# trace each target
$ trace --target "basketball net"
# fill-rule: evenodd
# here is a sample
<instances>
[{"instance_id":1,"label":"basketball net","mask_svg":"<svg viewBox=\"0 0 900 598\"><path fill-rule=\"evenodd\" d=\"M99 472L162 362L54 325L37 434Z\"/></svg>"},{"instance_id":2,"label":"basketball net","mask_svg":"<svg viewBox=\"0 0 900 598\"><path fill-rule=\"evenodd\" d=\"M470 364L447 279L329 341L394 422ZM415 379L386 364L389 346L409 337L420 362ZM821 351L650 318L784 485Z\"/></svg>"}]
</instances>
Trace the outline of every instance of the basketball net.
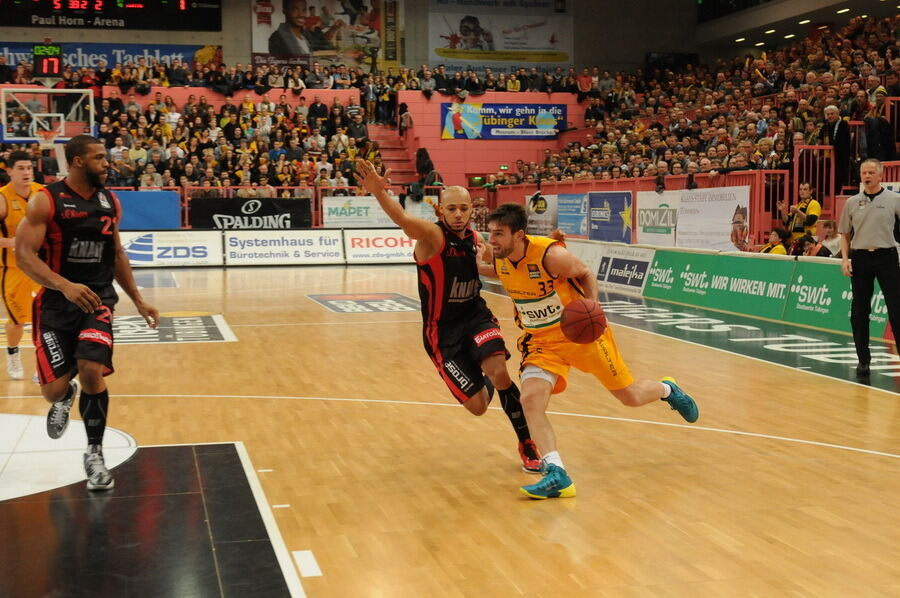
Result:
<instances>
[{"instance_id":1,"label":"basketball net","mask_svg":"<svg viewBox=\"0 0 900 598\"><path fill-rule=\"evenodd\" d=\"M39 130L37 132L39 141L39 145L42 150L50 150L56 160L58 168L58 177L62 178L66 176L68 170L64 150L61 144L56 144L55 141L59 134L56 130Z\"/></svg>"},{"instance_id":2,"label":"basketball net","mask_svg":"<svg viewBox=\"0 0 900 598\"><path fill-rule=\"evenodd\" d=\"M39 130L37 131L39 138L39 145L42 150L53 149L55 140L57 136L57 132L50 130Z\"/></svg>"}]
</instances>

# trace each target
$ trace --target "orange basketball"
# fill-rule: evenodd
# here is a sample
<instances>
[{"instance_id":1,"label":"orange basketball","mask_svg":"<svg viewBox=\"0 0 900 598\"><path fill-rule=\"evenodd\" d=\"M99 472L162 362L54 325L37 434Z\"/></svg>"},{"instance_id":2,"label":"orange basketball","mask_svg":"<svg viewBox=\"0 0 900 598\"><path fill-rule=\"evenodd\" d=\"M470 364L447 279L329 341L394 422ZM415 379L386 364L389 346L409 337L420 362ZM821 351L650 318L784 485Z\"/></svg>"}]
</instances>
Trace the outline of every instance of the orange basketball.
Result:
<instances>
[{"instance_id":1,"label":"orange basketball","mask_svg":"<svg viewBox=\"0 0 900 598\"><path fill-rule=\"evenodd\" d=\"M607 319L599 303L586 299L578 299L565 306L562 314L561 329L566 338L575 343L582 344L591 343L600 337L607 328Z\"/></svg>"}]
</instances>

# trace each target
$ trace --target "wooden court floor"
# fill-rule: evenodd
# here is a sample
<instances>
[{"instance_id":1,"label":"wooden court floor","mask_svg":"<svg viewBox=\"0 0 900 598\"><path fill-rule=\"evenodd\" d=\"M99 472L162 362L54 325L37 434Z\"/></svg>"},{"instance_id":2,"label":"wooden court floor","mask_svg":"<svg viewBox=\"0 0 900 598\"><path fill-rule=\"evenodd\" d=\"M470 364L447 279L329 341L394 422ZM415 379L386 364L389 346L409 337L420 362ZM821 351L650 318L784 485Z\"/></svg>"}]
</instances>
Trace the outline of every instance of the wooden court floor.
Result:
<instances>
[{"instance_id":1,"label":"wooden court floor","mask_svg":"<svg viewBox=\"0 0 900 598\"><path fill-rule=\"evenodd\" d=\"M127 432L141 445L244 441L289 550L312 550L323 575L301 579L311 597L554 597L900 596L900 395L819 377L623 327L615 328L617 341L631 369L639 377L673 376L698 399L702 418L688 426L662 403L635 409L623 407L586 374L573 372L568 390L550 401L561 453L578 488L578 498L535 502L520 496L516 487L535 480L520 470L514 434L499 409L476 418L457 405L440 382L421 346L421 321L417 311L334 313L306 295L396 293L416 298L416 279L411 266L176 270L177 288L145 288L145 297L166 313L222 313L238 342L118 345L115 375L110 378L110 425ZM47 410L31 381L0 383L0 412L41 415ZM517 367L511 304L506 297L485 295L502 325ZM135 313L126 298L116 315ZM33 352L25 350L26 369L33 365Z\"/></svg>"}]
</instances>

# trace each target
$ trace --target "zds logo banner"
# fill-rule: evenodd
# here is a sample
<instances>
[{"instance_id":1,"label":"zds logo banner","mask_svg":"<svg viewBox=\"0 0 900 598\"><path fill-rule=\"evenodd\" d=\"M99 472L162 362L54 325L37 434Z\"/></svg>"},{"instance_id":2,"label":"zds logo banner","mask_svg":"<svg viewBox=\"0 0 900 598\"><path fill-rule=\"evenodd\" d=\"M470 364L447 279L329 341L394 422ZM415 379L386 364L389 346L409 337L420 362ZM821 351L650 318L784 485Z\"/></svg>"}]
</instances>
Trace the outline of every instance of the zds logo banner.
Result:
<instances>
[{"instance_id":1,"label":"zds logo banner","mask_svg":"<svg viewBox=\"0 0 900 598\"><path fill-rule=\"evenodd\" d=\"M174 231L170 232L130 233L122 232L123 247L132 266L151 266L218 265L222 265L221 238L218 232L207 233Z\"/></svg>"}]
</instances>

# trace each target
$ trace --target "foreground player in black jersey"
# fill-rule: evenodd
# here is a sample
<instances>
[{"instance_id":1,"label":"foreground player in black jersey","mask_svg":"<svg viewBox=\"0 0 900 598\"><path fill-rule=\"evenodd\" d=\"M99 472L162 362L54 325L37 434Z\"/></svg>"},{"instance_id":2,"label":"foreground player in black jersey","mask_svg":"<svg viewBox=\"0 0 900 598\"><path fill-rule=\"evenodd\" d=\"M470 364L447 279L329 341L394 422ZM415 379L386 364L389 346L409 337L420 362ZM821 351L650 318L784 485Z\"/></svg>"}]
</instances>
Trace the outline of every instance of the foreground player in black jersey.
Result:
<instances>
[{"instance_id":1,"label":"foreground player in black jersey","mask_svg":"<svg viewBox=\"0 0 900 598\"><path fill-rule=\"evenodd\" d=\"M70 166L68 177L44 188L30 197L25 217L19 225L16 236L16 251L20 268L33 280L43 287L33 302L33 340L36 350L39 380L44 398L52 403L47 420L47 430L51 438L60 438L67 427L72 403L81 386L79 407L88 437L88 449L83 458L88 490L109 490L115 482L104 464L102 445L108 410L109 399L104 377L113 372L112 357L113 348L112 317L118 297L113 285L114 278L131 299L150 327L155 328L158 321L158 310L144 303L135 283L128 260L120 242L118 226L122 211L113 193L103 189L108 167L106 151L102 141L87 135L78 135L66 143L65 154Z\"/></svg>"},{"instance_id":2,"label":"foreground player in black jersey","mask_svg":"<svg viewBox=\"0 0 900 598\"><path fill-rule=\"evenodd\" d=\"M440 220L436 223L414 217L405 212L399 202L388 195L386 177L379 176L370 162L359 159L356 163L356 179L379 203L388 216L412 239L416 240L414 255L416 261L423 318L423 338L426 351L454 397L474 415L483 415L492 399L493 387L497 389L503 407L519 439L519 451L525 472L540 473L540 457L530 436L519 399L519 389L510 378L505 363L509 356L497 321L480 295L481 283L476 262L476 244L481 242L469 225L472 214L472 200L464 187L448 187L442 192L440 200Z\"/></svg>"}]
</instances>

